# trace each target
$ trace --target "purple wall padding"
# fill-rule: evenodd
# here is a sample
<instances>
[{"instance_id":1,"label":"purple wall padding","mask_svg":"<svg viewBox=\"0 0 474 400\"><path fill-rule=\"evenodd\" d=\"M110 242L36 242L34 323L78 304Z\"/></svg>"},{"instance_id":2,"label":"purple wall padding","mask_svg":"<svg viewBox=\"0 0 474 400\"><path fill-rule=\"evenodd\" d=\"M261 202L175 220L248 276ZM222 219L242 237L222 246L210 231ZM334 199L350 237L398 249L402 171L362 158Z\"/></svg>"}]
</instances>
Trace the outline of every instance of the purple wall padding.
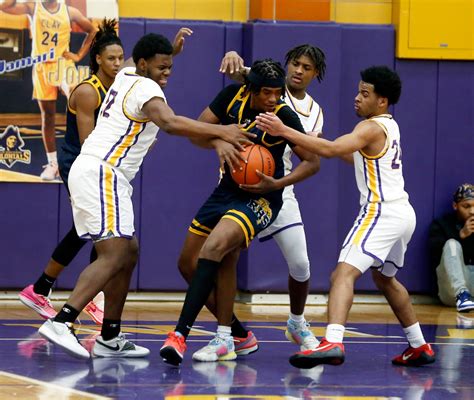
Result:
<instances>
[{"instance_id":1,"label":"purple wall padding","mask_svg":"<svg viewBox=\"0 0 474 400\"><path fill-rule=\"evenodd\" d=\"M36 281L41 274L49 259L52 251L58 240L58 212L59 186L55 184L35 184L9 183L1 182L1 190L0 203L3 211L0 235L0 241L3 256L0 271L0 280L2 288L22 288Z\"/></svg>"},{"instance_id":2,"label":"purple wall padding","mask_svg":"<svg viewBox=\"0 0 474 400\"><path fill-rule=\"evenodd\" d=\"M432 279L435 275L430 268L427 255L427 247L428 229L433 217L433 195L436 183L435 178L435 148L436 144L437 84L438 67L435 61L396 60L396 68L402 80L402 94L399 102L395 107L394 115L400 127L402 148L403 152L402 159L405 181L405 187L410 196L410 201L417 213L417 226L407 251L405 265L402 271L398 274L398 278L414 292L426 292L432 285ZM426 277L423 279L413 279L413 276Z\"/></svg>"},{"instance_id":3,"label":"purple wall padding","mask_svg":"<svg viewBox=\"0 0 474 400\"><path fill-rule=\"evenodd\" d=\"M196 118L228 81L218 71L222 56L229 50L239 50L248 65L254 60L269 57L284 62L285 51L303 42L317 45L325 51L327 59L327 74L322 84L312 83L309 92L323 108L325 119L324 136L331 139L350 131L358 121L353 109L360 70L373 64L384 64L397 68L403 83L402 98L392 112L400 126L403 144L403 160L407 191L417 214L417 228L407 253L406 267L397 275L412 293L434 293L426 246L428 226L433 218L450 209L450 194L462 181L474 182L474 143L472 139L474 107L474 71L472 62L394 60L394 30L389 26L342 25L331 23L280 23L256 22L252 24L165 20L120 19L120 34L128 58L137 39L147 32L159 32L172 40L180 27L189 26L195 33L186 40L184 53L174 59L173 73L165 92L169 104L177 114ZM176 264L190 221L217 183L218 161L213 151L196 148L187 140L160 132L157 144L145 160L142 170L133 183L134 191L135 224L141 247L140 260L132 282L132 290L181 290L187 287L178 272ZM50 257L56 243L69 228L72 220L68 197L64 188L51 184L2 183L0 203L5 211L0 238L5 259L1 274L2 288L20 288L37 279ZM312 269L311 289L315 292L328 292L330 273L336 264L340 246L358 211L358 196L352 167L337 160L322 160L320 173L295 187L304 220ZM255 241L248 251L243 251L238 269L239 289L251 291L287 291L287 266L274 241L259 243ZM89 261L89 245L68 268L58 282L59 288L72 288L80 272ZM376 290L367 273L357 284L358 290Z\"/></svg>"},{"instance_id":4,"label":"purple wall padding","mask_svg":"<svg viewBox=\"0 0 474 400\"><path fill-rule=\"evenodd\" d=\"M438 217L442 212L451 210L451 195L459 185L466 182L474 183L474 70L472 62L457 62L441 61L439 65L439 71L437 99L438 111L436 118L437 129L436 134L436 151L435 156L436 162L434 202L435 213Z\"/></svg>"},{"instance_id":5,"label":"purple wall padding","mask_svg":"<svg viewBox=\"0 0 474 400\"><path fill-rule=\"evenodd\" d=\"M132 51L135 44L145 33L145 20L141 18L121 18L119 22L119 34L124 48L125 60L132 56Z\"/></svg>"}]
</instances>

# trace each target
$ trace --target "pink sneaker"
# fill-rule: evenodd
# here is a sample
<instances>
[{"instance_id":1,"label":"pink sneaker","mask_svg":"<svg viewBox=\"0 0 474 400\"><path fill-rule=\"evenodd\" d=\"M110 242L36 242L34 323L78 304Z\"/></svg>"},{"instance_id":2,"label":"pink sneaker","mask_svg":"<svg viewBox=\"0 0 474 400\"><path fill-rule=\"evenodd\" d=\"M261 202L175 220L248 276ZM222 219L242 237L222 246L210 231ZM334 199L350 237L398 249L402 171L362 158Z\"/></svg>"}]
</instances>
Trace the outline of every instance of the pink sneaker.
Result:
<instances>
[{"instance_id":1,"label":"pink sneaker","mask_svg":"<svg viewBox=\"0 0 474 400\"><path fill-rule=\"evenodd\" d=\"M97 325L102 325L104 316L104 292L99 292L94 298L93 300L88 303L85 307L83 311L86 312Z\"/></svg>"},{"instance_id":2,"label":"pink sneaker","mask_svg":"<svg viewBox=\"0 0 474 400\"><path fill-rule=\"evenodd\" d=\"M44 296L40 294L34 293L33 285L30 285L25 288L19 293L19 298L21 302L25 305L38 313L42 318L47 319L52 318L56 316L56 312L51 303L49 297Z\"/></svg>"}]
</instances>

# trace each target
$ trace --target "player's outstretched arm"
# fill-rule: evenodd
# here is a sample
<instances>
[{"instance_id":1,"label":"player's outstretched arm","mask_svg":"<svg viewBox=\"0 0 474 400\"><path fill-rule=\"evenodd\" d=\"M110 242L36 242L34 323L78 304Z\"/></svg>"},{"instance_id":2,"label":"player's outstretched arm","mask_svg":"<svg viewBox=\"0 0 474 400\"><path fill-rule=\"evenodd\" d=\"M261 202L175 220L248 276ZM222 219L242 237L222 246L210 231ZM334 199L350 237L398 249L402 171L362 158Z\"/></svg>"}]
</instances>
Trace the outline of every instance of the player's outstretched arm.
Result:
<instances>
[{"instance_id":1,"label":"player's outstretched arm","mask_svg":"<svg viewBox=\"0 0 474 400\"><path fill-rule=\"evenodd\" d=\"M250 68L244 66L244 61L236 51L230 51L226 53L221 62L221 65L219 71L229 76L229 78L233 80L241 83L245 83L245 76L247 75Z\"/></svg>"},{"instance_id":2,"label":"player's outstretched arm","mask_svg":"<svg viewBox=\"0 0 474 400\"><path fill-rule=\"evenodd\" d=\"M173 51L172 55L175 56L179 54L183 51L185 39L185 36L190 36L194 33L193 32L190 28L184 27L182 27L177 33L174 39L173 44Z\"/></svg>"},{"instance_id":3,"label":"player's outstretched arm","mask_svg":"<svg viewBox=\"0 0 474 400\"><path fill-rule=\"evenodd\" d=\"M346 154L351 154L362 149L375 139L379 132L380 127L374 123L368 123L364 121L358 124L352 132L339 137L334 141L330 141L325 139L309 135L303 135L289 127L285 126L282 122L275 114L268 113L257 115L257 127L274 136L282 136L294 144L303 148L313 153L326 158L339 157Z\"/></svg>"},{"instance_id":4,"label":"player's outstretched arm","mask_svg":"<svg viewBox=\"0 0 474 400\"><path fill-rule=\"evenodd\" d=\"M240 130L237 125L218 125L200 122L186 117L176 115L170 107L160 97L155 97L150 100L142 107L142 111L157 125L162 129L171 134L193 138L203 138L207 139L218 138L225 140L240 150L243 150L243 145L252 143L248 138L254 135Z\"/></svg>"}]
</instances>

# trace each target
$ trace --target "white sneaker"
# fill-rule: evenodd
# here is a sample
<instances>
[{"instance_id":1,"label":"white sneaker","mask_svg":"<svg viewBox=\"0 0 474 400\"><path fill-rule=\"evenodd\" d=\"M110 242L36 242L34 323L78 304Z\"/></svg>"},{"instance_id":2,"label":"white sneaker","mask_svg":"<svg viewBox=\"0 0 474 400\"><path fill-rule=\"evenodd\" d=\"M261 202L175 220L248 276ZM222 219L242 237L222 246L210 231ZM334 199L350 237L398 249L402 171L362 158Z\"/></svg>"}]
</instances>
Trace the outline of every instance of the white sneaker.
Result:
<instances>
[{"instance_id":1,"label":"white sneaker","mask_svg":"<svg viewBox=\"0 0 474 400\"><path fill-rule=\"evenodd\" d=\"M301 323L297 323L289 318L288 320L285 335L290 342L300 345L300 351L314 350L319 346L319 342L316 338L313 333L310 329L310 325L305 320Z\"/></svg>"},{"instance_id":2,"label":"white sneaker","mask_svg":"<svg viewBox=\"0 0 474 400\"><path fill-rule=\"evenodd\" d=\"M92 352L93 355L97 357L118 357L129 358L146 357L150 353L149 349L135 344L131 342L126 339L124 334L121 333L116 337L106 341L100 336L97 337Z\"/></svg>"},{"instance_id":3,"label":"white sneaker","mask_svg":"<svg viewBox=\"0 0 474 400\"><path fill-rule=\"evenodd\" d=\"M58 166L57 162L52 161L47 164L47 165L43 166L44 169L40 176L41 179L47 181L59 180L60 178Z\"/></svg>"},{"instance_id":4,"label":"white sneaker","mask_svg":"<svg viewBox=\"0 0 474 400\"><path fill-rule=\"evenodd\" d=\"M235 352L235 347L233 337L231 336L224 338L216 335L215 338L210 341L208 345L195 352L192 356L193 360L205 362L228 361L234 360L238 357Z\"/></svg>"},{"instance_id":5,"label":"white sneaker","mask_svg":"<svg viewBox=\"0 0 474 400\"><path fill-rule=\"evenodd\" d=\"M39 334L43 337L60 347L67 352L76 357L86 359L90 358L89 352L82 346L80 344L74 332L73 325L70 323L65 323L57 322L52 319L48 319L39 329Z\"/></svg>"}]
</instances>

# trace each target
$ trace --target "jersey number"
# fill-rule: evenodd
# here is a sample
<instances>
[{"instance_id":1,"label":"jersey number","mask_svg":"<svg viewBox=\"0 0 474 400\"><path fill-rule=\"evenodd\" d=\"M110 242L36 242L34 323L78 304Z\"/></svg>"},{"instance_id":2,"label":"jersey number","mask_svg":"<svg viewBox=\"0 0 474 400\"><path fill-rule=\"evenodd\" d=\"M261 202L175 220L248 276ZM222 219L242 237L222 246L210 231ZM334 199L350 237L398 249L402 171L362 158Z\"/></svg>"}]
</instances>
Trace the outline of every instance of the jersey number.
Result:
<instances>
[{"instance_id":1,"label":"jersey number","mask_svg":"<svg viewBox=\"0 0 474 400\"><path fill-rule=\"evenodd\" d=\"M399 169L401 165L401 155L402 157L401 149L397 141L398 140L393 140L392 145L391 147L396 149L395 154L391 164L393 170L394 169Z\"/></svg>"},{"instance_id":2,"label":"jersey number","mask_svg":"<svg viewBox=\"0 0 474 400\"><path fill-rule=\"evenodd\" d=\"M106 101L106 106L103 111L101 115L107 118L110 116L107 111L108 111L113 104L115 100L115 96L119 93L112 89L110 92L108 97Z\"/></svg>"},{"instance_id":3,"label":"jersey number","mask_svg":"<svg viewBox=\"0 0 474 400\"><path fill-rule=\"evenodd\" d=\"M57 46L58 38L58 33L55 33L50 39L50 33L46 31L44 31L43 33L42 31L43 39L41 43L41 44L46 46L50 43L54 43L55 46ZM49 43L48 42L49 39Z\"/></svg>"}]
</instances>

